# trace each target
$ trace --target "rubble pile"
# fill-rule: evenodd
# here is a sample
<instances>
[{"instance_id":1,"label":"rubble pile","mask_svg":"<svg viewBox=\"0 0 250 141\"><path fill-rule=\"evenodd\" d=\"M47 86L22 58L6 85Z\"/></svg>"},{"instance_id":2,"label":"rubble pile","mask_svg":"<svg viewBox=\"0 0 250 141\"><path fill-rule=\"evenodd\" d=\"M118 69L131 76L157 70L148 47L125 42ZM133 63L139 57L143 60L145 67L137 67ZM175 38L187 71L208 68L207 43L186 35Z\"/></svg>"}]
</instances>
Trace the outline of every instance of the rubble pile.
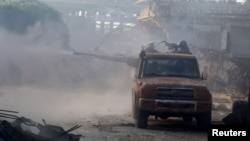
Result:
<instances>
[{"instance_id":1,"label":"rubble pile","mask_svg":"<svg viewBox=\"0 0 250 141\"><path fill-rule=\"evenodd\" d=\"M68 130L64 130L63 128L59 126L46 124L45 120L43 120L44 124L38 123L28 118L24 117L20 117L16 116L17 112L16 111L0 110L0 118L4 118L4 120L0 120L0 140L7 141L59 141L79 141L81 136L82 135L77 135L70 132L81 127L80 125L76 125ZM14 121L9 121L12 120Z\"/></svg>"}]
</instances>

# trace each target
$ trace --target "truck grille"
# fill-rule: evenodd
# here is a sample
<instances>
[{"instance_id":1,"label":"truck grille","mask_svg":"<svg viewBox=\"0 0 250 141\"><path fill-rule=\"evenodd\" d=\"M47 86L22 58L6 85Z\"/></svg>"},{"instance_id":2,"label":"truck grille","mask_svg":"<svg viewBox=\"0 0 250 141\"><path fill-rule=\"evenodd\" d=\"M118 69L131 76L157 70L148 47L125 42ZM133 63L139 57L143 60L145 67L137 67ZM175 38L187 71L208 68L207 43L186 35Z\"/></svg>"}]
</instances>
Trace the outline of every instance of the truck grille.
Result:
<instances>
[{"instance_id":1,"label":"truck grille","mask_svg":"<svg viewBox=\"0 0 250 141\"><path fill-rule=\"evenodd\" d=\"M194 89L193 88L189 88L173 87L158 87L157 90L157 97L159 98L170 99L168 98L173 99L194 99L195 95Z\"/></svg>"}]
</instances>

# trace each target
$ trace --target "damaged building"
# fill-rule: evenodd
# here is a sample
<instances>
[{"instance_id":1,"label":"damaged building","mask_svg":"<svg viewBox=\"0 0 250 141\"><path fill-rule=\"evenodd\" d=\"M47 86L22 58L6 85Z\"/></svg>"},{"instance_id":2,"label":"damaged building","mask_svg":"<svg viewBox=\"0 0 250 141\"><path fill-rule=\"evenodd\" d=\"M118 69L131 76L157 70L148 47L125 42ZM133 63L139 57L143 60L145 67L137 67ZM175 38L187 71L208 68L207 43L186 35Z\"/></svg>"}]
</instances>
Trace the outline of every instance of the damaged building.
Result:
<instances>
[{"instance_id":1,"label":"damaged building","mask_svg":"<svg viewBox=\"0 0 250 141\"><path fill-rule=\"evenodd\" d=\"M170 42L177 42L181 40L185 40L188 42L192 52L198 56L202 70L207 70L209 75L208 78L208 82L211 90L215 91L246 94L248 90L247 77L249 73L250 46L250 41L248 38L250 34L250 10L249 1L245 1L239 2L235 0L228 1L210 0L150 0L148 8L143 9L138 17L138 20L144 32L148 34L152 35L153 40L167 40Z\"/></svg>"}]
</instances>

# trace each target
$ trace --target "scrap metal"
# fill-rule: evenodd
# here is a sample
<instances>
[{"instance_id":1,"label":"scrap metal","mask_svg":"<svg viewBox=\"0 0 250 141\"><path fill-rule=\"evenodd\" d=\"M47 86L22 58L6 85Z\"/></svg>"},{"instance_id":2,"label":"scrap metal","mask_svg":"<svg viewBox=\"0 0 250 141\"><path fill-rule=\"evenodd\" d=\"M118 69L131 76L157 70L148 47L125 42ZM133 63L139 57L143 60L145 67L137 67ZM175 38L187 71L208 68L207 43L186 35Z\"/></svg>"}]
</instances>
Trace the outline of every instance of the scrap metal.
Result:
<instances>
[{"instance_id":1,"label":"scrap metal","mask_svg":"<svg viewBox=\"0 0 250 141\"><path fill-rule=\"evenodd\" d=\"M0 118L3 118L2 120L0 119L0 141L79 141L81 136L81 135L69 133L81 127L80 125L76 125L71 128L65 131L62 127L54 125L46 124L45 120L43 125L30 119L25 117L20 117L15 114L19 113L17 111L1 110L0 111ZM35 132L38 130L38 133Z\"/></svg>"}]
</instances>

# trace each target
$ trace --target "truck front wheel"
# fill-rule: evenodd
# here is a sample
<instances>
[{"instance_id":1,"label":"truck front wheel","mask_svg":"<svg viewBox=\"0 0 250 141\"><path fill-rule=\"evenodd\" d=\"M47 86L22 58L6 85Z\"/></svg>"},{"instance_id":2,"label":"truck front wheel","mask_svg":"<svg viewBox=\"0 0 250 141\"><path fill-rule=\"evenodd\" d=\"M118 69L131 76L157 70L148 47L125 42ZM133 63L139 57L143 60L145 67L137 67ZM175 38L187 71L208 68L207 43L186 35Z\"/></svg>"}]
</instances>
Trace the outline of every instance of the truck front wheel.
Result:
<instances>
[{"instance_id":1,"label":"truck front wheel","mask_svg":"<svg viewBox=\"0 0 250 141\"><path fill-rule=\"evenodd\" d=\"M197 120L197 124L199 128L203 129L207 129L211 123L211 112L209 112L202 114L198 115Z\"/></svg>"},{"instance_id":2,"label":"truck front wheel","mask_svg":"<svg viewBox=\"0 0 250 141\"><path fill-rule=\"evenodd\" d=\"M146 128L147 127L148 119L148 115L144 112L140 110L137 110L136 116L135 119L135 126L138 128Z\"/></svg>"}]
</instances>

